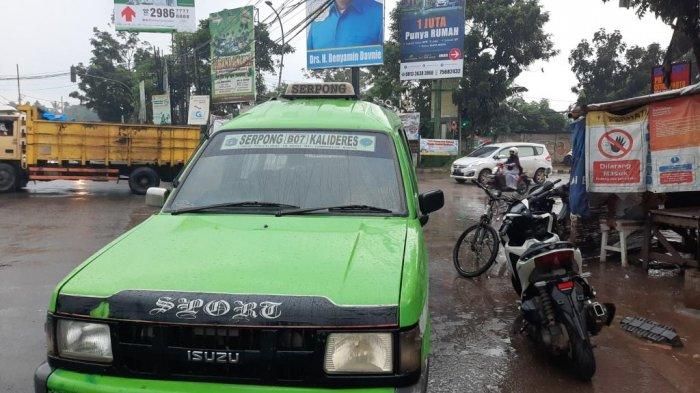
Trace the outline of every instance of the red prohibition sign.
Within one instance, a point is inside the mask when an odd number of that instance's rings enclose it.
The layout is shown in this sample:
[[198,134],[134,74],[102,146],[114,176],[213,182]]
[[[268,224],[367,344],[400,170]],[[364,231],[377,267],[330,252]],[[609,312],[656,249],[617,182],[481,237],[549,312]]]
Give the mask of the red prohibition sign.
[[[621,129],[614,129],[604,133],[600,138],[598,142],[598,148],[601,154],[606,157],[612,159],[618,159],[623,157],[631,151],[633,146],[633,139],[630,133]],[[603,142],[606,141],[610,144],[610,152],[605,151]]]
[[451,60],[456,60],[460,58],[461,56],[461,52],[458,48],[454,48],[450,50],[448,55]]

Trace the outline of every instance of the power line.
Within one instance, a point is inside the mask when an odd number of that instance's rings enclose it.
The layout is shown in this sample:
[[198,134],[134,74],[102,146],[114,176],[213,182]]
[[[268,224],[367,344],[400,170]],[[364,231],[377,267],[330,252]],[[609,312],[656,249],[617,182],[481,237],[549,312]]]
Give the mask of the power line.
[[[40,74],[20,76],[19,79],[22,80],[26,80],[45,79],[58,77],[70,75],[70,72],[62,72],[60,73],[44,74]],[[12,77],[6,76],[8,77],[0,77],[0,80],[7,80],[14,81],[18,79],[17,76]]]

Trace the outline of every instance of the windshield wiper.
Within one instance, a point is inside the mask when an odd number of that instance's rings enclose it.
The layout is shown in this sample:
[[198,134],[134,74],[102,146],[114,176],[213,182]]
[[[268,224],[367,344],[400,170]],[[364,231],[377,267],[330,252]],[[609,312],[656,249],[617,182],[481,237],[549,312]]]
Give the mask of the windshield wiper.
[[388,209],[373,206],[363,205],[352,204],[348,205],[343,205],[326,207],[304,208],[295,209],[289,210],[284,210],[280,211],[275,214],[278,217],[288,215],[300,215],[304,214],[323,210],[334,211],[362,212],[383,213],[393,213],[393,211]]
[[173,210],[171,212],[172,215],[191,212],[196,212],[213,209],[222,208],[235,208],[240,207],[244,208],[253,207],[263,207],[286,208],[298,208],[298,206],[286,204],[278,203],[267,202],[251,201],[245,201],[241,202],[235,202],[221,203],[201,206],[189,207]]

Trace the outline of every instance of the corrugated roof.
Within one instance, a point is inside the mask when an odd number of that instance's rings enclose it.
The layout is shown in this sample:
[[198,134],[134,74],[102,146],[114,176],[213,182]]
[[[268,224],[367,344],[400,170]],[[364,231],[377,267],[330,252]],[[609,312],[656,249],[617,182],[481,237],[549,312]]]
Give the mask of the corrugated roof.
[[657,93],[641,96],[620,100],[604,103],[600,103],[577,106],[569,112],[569,117],[577,118],[585,114],[590,111],[602,111],[615,113],[620,112],[625,112],[655,102],[662,101],[679,97],[700,94],[700,83],[683,88],[665,91]]

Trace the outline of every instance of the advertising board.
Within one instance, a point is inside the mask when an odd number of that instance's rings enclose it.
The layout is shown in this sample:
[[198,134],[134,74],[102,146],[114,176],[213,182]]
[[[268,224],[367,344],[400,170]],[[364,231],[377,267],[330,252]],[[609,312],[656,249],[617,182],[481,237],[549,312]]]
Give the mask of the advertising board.
[[114,0],[114,20],[116,31],[155,32],[195,32],[197,29],[197,20],[195,16],[195,0]]
[[210,15],[211,55],[212,103],[234,103],[255,101],[256,92],[255,77],[254,6],[247,6],[240,8],[221,11]]
[[309,0],[306,2],[307,18],[313,20],[307,30],[307,69],[318,69],[383,65],[384,0],[332,0]]
[[616,115],[600,111],[590,111],[586,116],[586,151],[588,167],[586,172],[587,176],[587,190],[591,192],[613,193],[620,192],[641,192],[646,191],[646,165],[647,145],[644,138],[648,121],[648,111],[645,107],[625,115]]
[[463,74],[465,13],[464,0],[401,0],[399,6],[400,80],[407,80],[461,78]]
[[700,96],[696,95],[689,97],[683,97],[651,104],[649,108],[649,124],[651,160],[651,182],[650,191],[659,193],[672,192],[695,191],[700,190],[700,182],[697,178],[700,174],[699,164],[700,158]]

